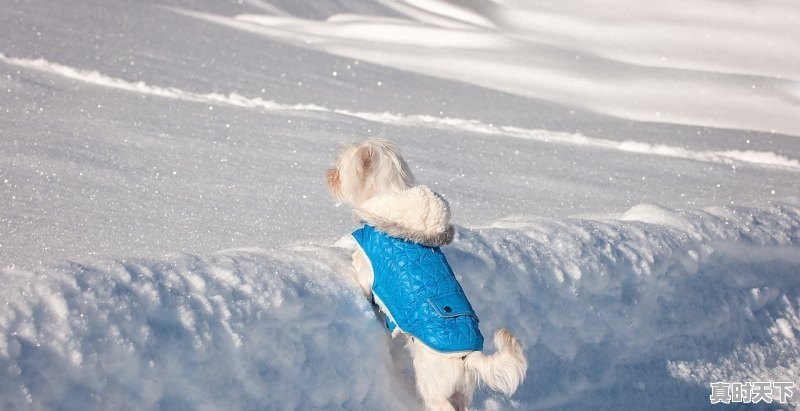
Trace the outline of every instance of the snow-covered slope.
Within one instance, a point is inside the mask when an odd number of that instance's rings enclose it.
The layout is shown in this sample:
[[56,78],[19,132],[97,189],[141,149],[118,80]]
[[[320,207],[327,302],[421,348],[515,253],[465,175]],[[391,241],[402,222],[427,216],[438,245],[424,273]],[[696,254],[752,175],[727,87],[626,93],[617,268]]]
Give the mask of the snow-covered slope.
[[505,325],[523,338],[531,364],[529,380],[510,401],[483,392],[475,401],[479,409],[618,410],[708,409],[709,381],[798,380],[800,189],[800,77],[800,4],[783,0],[736,1],[682,0],[659,4],[630,0],[595,2],[396,0],[297,1],[293,0],[0,0],[0,303],[0,409],[418,409],[406,356],[397,342],[392,343],[347,275],[347,253],[330,245],[355,227],[348,209],[334,207],[321,178],[341,143],[379,135],[397,141],[419,179],[447,197],[459,228],[456,242],[445,249],[478,311],[486,334]]
[[[581,1],[553,7],[549,2],[512,1],[503,3],[479,2],[472,7],[437,0],[381,1],[401,16],[392,18],[358,14],[334,14],[323,20],[276,15],[239,15],[234,18],[182,9],[172,9],[186,15],[294,44],[414,72],[465,82],[518,95],[539,98],[608,115],[639,120],[800,134],[796,111],[799,96],[800,66],[795,56],[800,53],[797,7],[788,2],[728,3],[720,14],[719,2],[686,0],[660,7],[634,0],[617,0],[601,11],[593,1]],[[757,53],[764,58],[748,58]]]
[[[24,265],[101,257],[159,256],[173,251],[206,254],[227,248],[336,238],[353,227],[346,210],[333,210],[320,178],[340,143],[378,134],[398,141],[421,180],[438,188],[452,202],[455,220],[469,227],[512,215],[568,216],[618,213],[641,202],[683,208],[798,197],[800,186],[796,184],[800,142],[790,126],[771,125],[772,119],[797,110],[800,104],[789,86],[761,87],[764,75],[790,83],[797,38],[796,26],[781,23],[799,13],[794,3],[771,1],[759,6],[703,0],[704,8],[717,7],[714,16],[675,9],[653,17],[634,2],[616,0],[612,6],[631,11],[617,16],[621,23],[609,26],[606,8],[555,9],[547,3],[483,3],[474,10],[443,1],[219,2],[193,0],[8,1],[0,20],[0,169],[0,264]],[[686,47],[684,25],[704,29],[715,54]],[[469,70],[480,66],[459,60],[461,55],[500,66],[480,74],[452,75],[441,70]],[[634,38],[652,46],[638,53],[629,31],[646,24],[668,26]],[[738,23],[747,9],[782,17],[770,26],[764,18]],[[696,121],[667,116],[667,106],[678,105],[704,119]],[[648,66],[649,56],[664,48],[684,57]],[[730,46],[727,36],[733,24],[754,26],[738,33],[743,48]],[[583,53],[587,47],[616,59],[612,69]],[[730,90],[753,86],[770,102],[742,97]],[[606,95],[571,88],[587,82],[610,88]],[[598,26],[561,25],[555,13]],[[662,114],[637,122],[635,113],[645,109]],[[378,59],[391,53],[408,55],[394,64]],[[606,110],[629,104],[632,110],[609,116]],[[720,113],[706,116],[697,105],[710,105]],[[616,71],[614,67],[650,76],[646,80]],[[709,99],[684,91],[686,87],[709,93]],[[559,74],[562,80],[536,74],[542,69]],[[774,43],[774,50],[755,47],[760,40]],[[531,36],[564,42],[556,47]],[[478,40],[487,37],[503,40],[502,45]],[[530,26],[519,28],[521,17],[531,18]],[[494,84],[514,80],[513,88]],[[426,65],[422,71],[403,64]],[[557,88],[555,95],[536,91]],[[753,59],[737,58],[746,51]]]

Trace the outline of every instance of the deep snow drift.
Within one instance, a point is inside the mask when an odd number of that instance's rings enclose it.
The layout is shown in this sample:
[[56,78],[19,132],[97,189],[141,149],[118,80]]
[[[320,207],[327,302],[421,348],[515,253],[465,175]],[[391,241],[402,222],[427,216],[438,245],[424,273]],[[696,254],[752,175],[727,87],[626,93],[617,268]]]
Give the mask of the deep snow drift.
[[683,0],[660,4],[630,0],[593,2],[394,0],[300,1],[108,0],[0,0],[0,302],[0,409],[84,410],[349,409],[418,409],[407,359],[400,343],[391,341],[347,274],[347,253],[331,245],[356,226],[345,207],[335,208],[321,180],[340,143],[368,136],[385,136],[398,142],[420,181],[442,193],[451,204],[458,238],[445,250],[481,318],[484,334],[508,326],[524,340],[531,365],[528,381],[511,400],[484,391],[475,399],[477,409],[563,410],[798,409],[798,393],[787,404],[709,406],[709,381],[794,381],[799,387],[800,223],[800,78],[800,6],[792,1]]
[[[649,205],[634,206],[619,220],[506,220],[485,228],[458,228],[455,243],[444,248],[482,321],[480,326],[488,333],[501,326],[510,327],[526,342],[531,365],[529,378],[512,401],[480,393],[475,404],[484,409],[702,409],[708,404],[707,381],[796,381],[800,348],[795,335],[800,322],[800,286],[795,277],[800,268],[800,206],[783,204],[761,210],[741,207],[680,213]],[[233,250],[206,257],[180,256],[162,260],[111,261],[100,265],[66,264],[29,271],[7,268],[2,273],[6,285],[1,292],[7,304],[1,315],[2,409],[206,409],[417,409],[405,352],[394,344],[353,281],[345,275],[349,252],[320,244],[272,250]]]

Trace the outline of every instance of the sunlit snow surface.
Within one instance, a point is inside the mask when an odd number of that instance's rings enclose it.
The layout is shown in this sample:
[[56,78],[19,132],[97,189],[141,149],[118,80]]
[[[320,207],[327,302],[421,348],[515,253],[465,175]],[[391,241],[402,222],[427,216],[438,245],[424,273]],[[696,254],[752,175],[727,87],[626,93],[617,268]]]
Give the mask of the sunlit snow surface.
[[798,386],[792,404],[731,405],[724,409],[786,409],[800,403],[800,249],[800,6],[790,1],[557,2],[396,0],[316,2],[246,0],[78,1],[0,0],[0,296],[0,409],[208,409],[418,409],[409,364],[399,342],[392,343],[346,273],[348,254],[330,245],[355,227],[347,209],[334,207],[321,178],[341,143],[369,136],[385,136],[399,143],[419,179],[449,199],[458,228],[455,243],[444,248],[481,318],[484,334],[508,326],[524,341],[531,366],[527,382],[510,401],[483,390],[474,401],[477,409],[616,410],[709,409],[709,381],[794,381]]

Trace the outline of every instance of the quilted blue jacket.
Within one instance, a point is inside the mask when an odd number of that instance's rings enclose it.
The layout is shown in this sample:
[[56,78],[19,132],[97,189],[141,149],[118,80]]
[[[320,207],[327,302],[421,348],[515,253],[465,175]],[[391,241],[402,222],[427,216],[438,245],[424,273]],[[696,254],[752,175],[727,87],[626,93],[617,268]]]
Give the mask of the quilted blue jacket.
[[369,259],[374,273],[373,292],[377,303],[382,306],[387,315],[387,325],[391,331],[396,325],[403,332],[409,334],[436,351],[447,354],[483,350],[483,337],[479,330],[477,317],[439,247],[430,247],[387,235],[367,224],[352,234]]

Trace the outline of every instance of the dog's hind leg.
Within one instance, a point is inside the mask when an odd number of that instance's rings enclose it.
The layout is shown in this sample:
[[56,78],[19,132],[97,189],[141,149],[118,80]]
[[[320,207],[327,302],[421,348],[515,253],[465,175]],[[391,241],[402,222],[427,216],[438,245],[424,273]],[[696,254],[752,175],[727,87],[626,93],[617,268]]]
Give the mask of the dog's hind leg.
[[436,385],[430,381],[425,381],[425,378],[420,378],[419,369],[415,366],[415,371],[417,379],[417,386],[419,394],[424,404],[426,410],[431,411],[455,411],[459,410],[451,401],[451,397],[442,390],[444,387]]
[[457,392],[450,397],[450,402],[456,411],[467,411],[471,400],[468,396],[461,392]]
[[429,406],[430,411],[457,411],[457,409],[453,407],[449,400],[445,399],[446,400],[441,400],[437,402],[434,406],[430,407]]
[[416,379],[416,383],[419,394],[423,401],[426,409],[432,411],[454,411],[458,409],[451,400],[457,391],[465,373],[463,361],[459,358],[449,358],[436,354],[421,343],[409,337],[407,341],[407,346],[411,354]]

